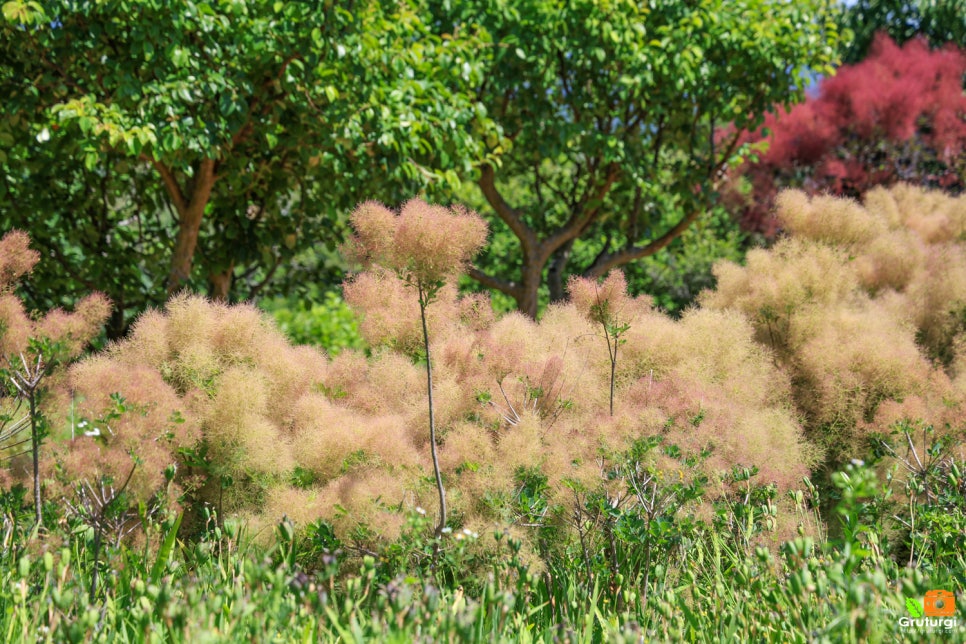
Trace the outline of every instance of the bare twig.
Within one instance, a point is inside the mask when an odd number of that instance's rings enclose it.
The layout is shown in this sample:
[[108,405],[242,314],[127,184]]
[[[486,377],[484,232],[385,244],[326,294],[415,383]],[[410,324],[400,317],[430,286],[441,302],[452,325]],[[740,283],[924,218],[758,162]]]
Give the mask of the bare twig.
[[28,416],[24,420],[28,421],[31,432],[31,442],[35,513],[35,521],[37,526],[42,526],[42,503],[40,487],[39,462],[39,453],[43,427],[42,420],[39,415],[37,407],[40,384],[46,374],[48,365],[44,361],[42,353],[38,351],[35,362],[29,362],[22,352],[19,357],[23,370],[15,370],[9,374],[9,379],[16,389],[20,400],[28,402],[29,408]]

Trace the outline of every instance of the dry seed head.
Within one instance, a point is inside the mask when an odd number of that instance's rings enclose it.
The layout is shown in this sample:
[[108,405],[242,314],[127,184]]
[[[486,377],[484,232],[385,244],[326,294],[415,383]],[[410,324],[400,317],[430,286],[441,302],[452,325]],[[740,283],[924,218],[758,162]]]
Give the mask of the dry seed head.
[[884,232],[887,225],[885,221],[874,215],[854,201],[826,196],[809,198],[804,192],[796,190],[785,190],[777,198],[777,217],[796,238],[806,238],[836,246],[849,247],[865,243]]
[[40,259],[39,253],[29,248],[29,236],[25,233],[17,230],[6,233],[0,240],[0,294],[12,289],[15,282],[32,269]]
[[373,263],[383,265],[391,263],[395,235],[398,223],[396,215],[389,209],[375,201],[366,201],[358,206],[349,219],[356,234],[350,241],[346,250],[348,255],[353,259],[363,264],[368,265]]
[[160,311],[152,309],[141,314],[132,326],[127,338],[123,342],[113,344],[109,349],[110,356],[115,359],[126,364],[144,364],[158,369],[171,357],[167,339],[169,321],[166,315]]
[[18,354],[26,350],[29,339],[32,334],[33,325],[26,312],[20,299],[11,294],[0,293],[0,356],[4,357]]
[[376,264],[394,272],[405,282],[412,285],[422,284],[425,289],[458,273],[485,242],[487,230],[486,221],[461,206],[450,208],[429,204],[419,199],[412,199],[404,204],[398,215],[374,202],[366,202],[356,209],[350,218],[356,233],[349,245],[351,255],[367,264]]

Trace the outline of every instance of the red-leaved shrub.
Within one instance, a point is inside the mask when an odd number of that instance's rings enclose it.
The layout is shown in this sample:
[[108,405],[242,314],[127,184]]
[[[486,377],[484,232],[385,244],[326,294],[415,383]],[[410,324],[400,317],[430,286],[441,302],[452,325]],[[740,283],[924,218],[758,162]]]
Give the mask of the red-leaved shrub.
[[[875,186],[903,182],[961,192],[966,184],[966,96],[963,92],[963,77],[966,72],[966,52],[951,45],[932,51],[924,40],[912,40],[899,47],[884,34],[878,35],[865,61],[840,68],[835,76],[821,81],[817,94],[783,114],[768,114],[763,125],[769,134],[753,133],[743,139],[747,142],[767,141],[768,147],[757,162],[749,162],[739,169],[729,197],[747,229],[774,235],[780,222],[772,216],[776,196],[782,188],[798,187],[813,195],[826,193],[857,198]],[[745,182],[750,191],[739,188]]]

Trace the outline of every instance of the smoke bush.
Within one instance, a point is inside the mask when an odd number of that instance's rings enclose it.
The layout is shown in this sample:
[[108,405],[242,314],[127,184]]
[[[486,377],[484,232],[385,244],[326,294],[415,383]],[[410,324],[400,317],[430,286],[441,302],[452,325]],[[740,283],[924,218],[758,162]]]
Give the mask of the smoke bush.
[[[111,430],[69,441],[58,455],[65,475],[77,478],[96,471],[117,474],[133,450],[143,465],[131,489],[143,498],[167,485],[190,505],[209,504],[267,527],[286,515],[303,525],[323,518],[343,538],[363,549],[401,534],[408,510],[435,507],[434,467],[431,456],[420,307],[411,290],[415,275],[438,279],[426,322],[432,338],[434,417],[440,476],[446,487],[450,526],[480,532],[500,522],[537,549],[538,534],[572,535],[574,510],[596,490],[611,499],[621,481],[613,477],[613,456],[651,439],[680,451],[681,458],[654,449],[647,454],[652,471],[683,478],[682,457],[694,456],[686,476],[705,476],[710,500],[733,493],[734,471],[759,467],[757,482],[787,492],[823,460],[863,455],[868,437],[912,417],[959,433],[966,390],[966,265],[960,239],[966,220],[965,198],[954,199],[903,186],[870,192],[863,204],[786,193],[778,213],[790,235],[770,250],[753,251],[745,266],[718,264],[718,290],[703,295],[702,306],[673,321],[642,299],[628,297],[618,276],[602,284],[574,281],[574,302],[552,305],[539,322],[513,312],[496,319],[482,296],[461,297],[449,283],[466,254],[451,255],[448,266],[421,256],[440,252],[439,234],[423,240],[403,226],[403,216],[371,203],[372,218],[358,217],[356,256],[385,262],[348,282],[346,300],[359,309],[370,354],[348,350],[331,359],[313,348],[292,346],[266,317],[250,306],[227,306],[185,296],[139,318],[128,338],[72,368],[69,383],[76,393],[74,415]],[[520,509],[520,493],[538,480],[542,516]],[[604,321],[621,326],[620,358],[600,339]],[[776,539],[794,534],[801,517],[779,512]],[[411,259],[398,254],[404,241]]]
[[703,295],[702,304],[708,309],[741,311],[753,324],[757,341],[773,350],[777,361],[794,383],[793,396],[810,439],[830,450],[829,458],[861,457],[866,451],[865,439],[872,433],[887,433],[891,422],[921,419],[959,435],[964,425],[951,410],[961,410],[964,399],[962,358],[966,342],[966,248],[962,240],[966,225],[966,199],[904,185],[888,189],[878,187],[867,194],[863,203],[790,191],[779,196],[777,217],[789,234],[772,249],[752,251],[745,266],[721,264],[715,268],[719,289]]
[[[69,385],[75,393],[73,412],[64,398],[63,417],[74,414],[76,435],[55,453],[65,480],[100,474],[118,476],[130,467],[132,451],[140,462],[129,491],[141,501],[165,489],[196,509],[204,503],[247,518],[257,531],[286,515],[303,525],[323,518],[343,537],[364,546],[399,535],[409,510],[434,507],[433,468],[428,447],[425,373],[412,338],[413,298],[381,297],[378,285],[404,279],[389,270],[351,281],[349,300],[361,303],[372,354],[346,351],[331,359],[313,348],[292,346],[264,315],[248,305],[228,306],[185,295],[171,300],[164,310],[143,314],[128,337],[70,369]],[[600,466],[601,453],[620,451],[643,438],[656,436],[688,453],[707,453],[701,467],[712,477],[737,465],[761,467],[761,478],[785,490],[795,486],[816,457],[796,421],[788,379],[772,364],[769,352],[754,341],[754,326],[735,312],[693,310],[676,322],[623,292],[623,285],[612,280],[609,298],[621,303],[621,322],[628,325],[614,375],[615,415],[608,414],[612,363],[596,322],[574,304],[553,305],[539,323],[513,312],[496,320],[481,296],[459,297],[452,287],[441,288],[429,310],[433,341],[435,408],[441,474],[448,490],[451,525],[479,531],[495,522],[518,522],[513,503],[522,472],[538,472],[547,479],[546,503],[560,509],[544,518],[567,534],[566,509],[575,502],[570,486],[577,482],[589,489],[614,485]],[[655,452],[655,467],[672,467],[673,462]],[[515,527],[520,536],[533,536],[531,528]],[[355,299],[368,288],[373,297]]]
[[[781,188],[800,187],[812,195],[826,193],[857,198],[877,186],[889,186],[904,182],[962,193],[964,187],[966,151],[966,101],[962,80],[966,67],[966,50],[950,45],[932,50],[925,41],[914,39],[899,47],[884,34],[878,35],[865,61],[840,67],[836,74],[821,81],[817,93],[785,113],[767,114],[761,131],[744,137],[749,143],[767,142],[767,149],[757,161],[746,163],[736,171],[740,178],[726,191],[725,198],[738,208],[744,227],[772,236],[778,232],[778,220],[770,216]],[[858,231],[867,221],[845,201],[836,206],[827,201],[820,211],[833,220],[836,209],[850,216],[818,225],[826,236]],[[787,210],[785,214],[779,223],[795,226]]]
[[32,318],[24,308],[20,300],[13,292],[16,283],[34,267],[39,259],[39,254],[29,248],[29,236],[19,231],[13,231],[0,238],[0,357],[5,359],[28,351],[29,339],[46,339],[51,343],[59,345],[57,357],[63,359],[75,358],[93,337],[97,335],[110,311],[110,303],[103,295],[95,293],[78,302],[73,313],[68,313],[60,309],[54,309],[40,317]]
[[99,331],[110,312],[110,304],[103,295],[93,294],[80,301],[72,314],[56,308],[41,316],[29,316],[13,290],[17,281],[32,270],[39,258],[38,254],[29,248],[29,238],[23,232],[13,231],[0,238],[0,460],[5,467],[0,472],[0,483],[5,485],[32,477],[36,524],[42,524],[42,479],[48,472],[41,473],[41,450],[50,430],[46,412],[51,403],[49,393],[62,379],[60,365],[75,358]]

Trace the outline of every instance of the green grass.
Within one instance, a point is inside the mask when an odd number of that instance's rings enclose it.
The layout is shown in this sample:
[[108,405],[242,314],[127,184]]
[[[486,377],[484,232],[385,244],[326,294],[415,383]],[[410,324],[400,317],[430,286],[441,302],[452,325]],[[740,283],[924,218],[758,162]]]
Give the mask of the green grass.
[[[920,569],[902,568],[889,559],[801,537],[784,545],[777,557],[764,548],[740,548],[733,537],[714,531],[699,531],[671,563],[654,565],[648,584],[592,573],[562,555],[546,571],[531,572],[518,560],[514,543],[489,558],[486,566],[433,571],[392,569],[370,556],[316,552],[283,524],[270,548],[248,543],[238,526],[210,527],[194,542],[176,539],[177,518],[150,529],[152,546],[107,548],[99,563],[92,558],[90,529],[64,522],[45,534],[31,532],[8,511],[4,525],[0,572],[0,635],[5,642],[358,641],[674,641],[873,642],[964,641],[966,632],[936,633],[899,627],[898,618],[908,614],[905,602],[935,588],[963,589],[962,558],[948,569],[935,569],[928,578]],[[92,571],[101,566],[100,585],[91,593]]]
[[[754,484],[755,468],[736,468],[725,481],[740,492],[707,505],[704,477],[696,470],[666,482],[633,465],[658,443],[643,441],[618,459],[613,473],[639,494],[637,503],[616,502],[611,493],[573,487],[578,516],[554,507],[539,470],[521,471],[516,495],[507,499],[507,525],[494,525],[492,539],[455,528],[436,542],[431,517],[413,511],[400,538],[388,544],[337,536],[324,521],[299,530],[284,520],[271,535],[248,536],[244,525],[204,512],[203,520],[182,522],[183,514],[140,512],[141,530],[125,540],[110,532],[131,524],[112,520],[113,504],[86,514],[49,501],[43,508],[43,529],[36,529],[30,495],[22,487],[0,493],[0,636],[4,642],[314,642],[318,641],[573,642],[879,642],[966,641],[966,485],[955,445],[933,441],[919,470],[899,484],[897,465],[883,474],[877,464],[854,461],[830,477],[823,492],[828,517],[819,517],[819,490],[807,480],[805,491],[788,495],[801,520],[798,538],[776,545],[773,518],[779,510],[774,486]],[[943,631],[901,622],[921,614],[927,591],[952,591],[959,604],[955,623]],[[530,525],[537,552],[507,536],[513,523]],[[908,439],[914,428],[902,425],[896,434]],[[697,468],[699,461],[682,457],[683,466]]]

